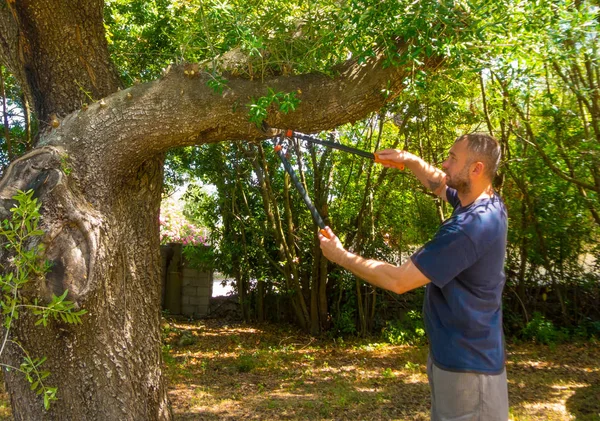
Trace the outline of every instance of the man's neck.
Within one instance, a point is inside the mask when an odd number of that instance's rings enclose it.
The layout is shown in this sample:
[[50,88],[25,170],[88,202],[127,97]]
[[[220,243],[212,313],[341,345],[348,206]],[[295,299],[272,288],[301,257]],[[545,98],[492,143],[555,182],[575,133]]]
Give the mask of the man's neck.
[[461,207],[465,207],[482,198],[489,198],[493,196],[494,192],[491,183],[478,188],[473,188],[468,192],[457,192],[461,205]]

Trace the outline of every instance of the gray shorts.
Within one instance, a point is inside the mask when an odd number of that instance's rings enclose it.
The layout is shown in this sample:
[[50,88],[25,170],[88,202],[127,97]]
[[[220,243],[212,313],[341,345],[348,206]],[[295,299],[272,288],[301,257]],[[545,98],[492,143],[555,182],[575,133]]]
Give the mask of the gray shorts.
[[431,421],[508,421],[508,396],[506,370],[497,375],[491,375],[463,372],[453,372],[440,369],[432,363],[431,357],[428,357],[427,370],[431,393]]

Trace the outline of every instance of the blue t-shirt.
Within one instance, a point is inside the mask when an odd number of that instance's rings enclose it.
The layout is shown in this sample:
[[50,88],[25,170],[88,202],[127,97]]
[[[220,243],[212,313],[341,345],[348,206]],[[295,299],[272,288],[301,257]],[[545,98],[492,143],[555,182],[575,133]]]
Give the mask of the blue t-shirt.
[[495,194],[490,198],[480,199],[465,207],[461,206],[456,190],[448,188],[446,192],[448,202],[454,207],[453,215],[441,225],[433,239],[411,256],[412,262],[431,282],[427,285],[423,309],[425,324],[430,343],[430,353],[435,364],[443,370],[497,374],[503,372],[505,360],[502,320],[501,298],[505,280],[504,268],[508,221],[506,208],[500,197]]

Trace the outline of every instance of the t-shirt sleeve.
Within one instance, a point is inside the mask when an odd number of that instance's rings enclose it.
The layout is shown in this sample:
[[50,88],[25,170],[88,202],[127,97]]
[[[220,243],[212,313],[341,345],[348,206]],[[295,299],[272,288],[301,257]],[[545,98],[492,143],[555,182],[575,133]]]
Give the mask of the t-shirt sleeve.
[[477,259],[477,254],[475,246],[469,237],[458,227],[450,224],[449,224],[440,228],[432,240],[428,242],[415,253],[411,257],[413,264],[435,285],[441,288],[466,269],[470,267]]
[[454,209],[460,204],[460,200],[458,197],[457,191],[453,188],[447,187],[446,192],[446,199],[451,205]]

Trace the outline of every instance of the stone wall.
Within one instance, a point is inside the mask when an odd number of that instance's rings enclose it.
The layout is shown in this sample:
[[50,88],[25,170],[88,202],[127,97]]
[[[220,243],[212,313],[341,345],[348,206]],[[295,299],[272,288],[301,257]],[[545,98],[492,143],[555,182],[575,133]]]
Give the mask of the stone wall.
[[193,268],[186,261],[182,253],[182,244],[172,243],[161,247],[162,273],[162,308],[172,315],[182,315],[195,318],[207,316],[209,309],[209,302],[212,295],[213,276],[212,272],[201,271]]
[[185,267],[185,261],[184,261],[181,299],[181,314],[196,317],[207,316],[209,309],[209,302],[212,295],[213,276],[213,272],[203,272],[189,267]]

